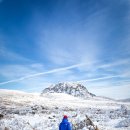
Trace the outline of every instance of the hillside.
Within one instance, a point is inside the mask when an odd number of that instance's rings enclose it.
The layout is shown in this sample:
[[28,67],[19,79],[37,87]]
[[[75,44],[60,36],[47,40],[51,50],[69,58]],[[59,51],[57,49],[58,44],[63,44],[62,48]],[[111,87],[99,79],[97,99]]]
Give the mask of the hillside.
[[130,102],[130,98],[126,98],[128,99],[122,99],[116,101],[125,102]]
[[[98,126],[99,130],[129,130],[130,128],[130,103],[126,103],[118,102],[110,100],[104,100],[100,98],[100,100],[95,100],[93,97],[88,100],[63,93],[45,93],[41,96],[37,94],[21,92],[18,91],[0,90],[0,114],[4,115],[0,119],[0,130],[4,130],[5,128],[6,127],[10,129],[17,130],[44,130],[57,130],[58,126],[61,121],[64,114],[68,114],[69,120],[72,124],[77,124],[78,130],[88,130],[91,126],[89,125],[85,127],[82,123],[86,119],[86,115],[91,119],[94,124]],[[84,128],[81,128],[82,124]]]

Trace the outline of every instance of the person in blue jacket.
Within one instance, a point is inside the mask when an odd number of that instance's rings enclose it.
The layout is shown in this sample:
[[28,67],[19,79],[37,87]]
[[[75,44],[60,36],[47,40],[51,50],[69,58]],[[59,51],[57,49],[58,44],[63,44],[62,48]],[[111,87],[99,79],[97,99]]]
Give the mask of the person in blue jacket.
[[68,121],[68,118],[65,114],[63,118],[63,119],[59,126],[59,130],[72,130],[71,125]]

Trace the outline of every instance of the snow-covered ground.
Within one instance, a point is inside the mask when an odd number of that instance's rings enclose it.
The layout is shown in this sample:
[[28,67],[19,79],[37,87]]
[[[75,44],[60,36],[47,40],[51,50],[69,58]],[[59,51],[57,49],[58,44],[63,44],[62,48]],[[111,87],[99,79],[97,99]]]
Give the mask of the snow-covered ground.
[[0,130],[5,130],[5,126],[7,130],[58,130],[58,126],[61,121],[64,114],[67,114],[69,118],[68,118],[71,123],[74,124],[81,122],[86,119],[86,115],[92,120],[94,124],[98,126],[99,130],[130,130],[130,103],[128,102],[121,102],[107,99],[99,97],[94,97],[90,98],[87,100],[62,93],[46,93],[41,96],[40,94],[34,94],[17,91],[3,90],[1,88],[0,93],[0,114],[4,115],[4,117],[0,117]]

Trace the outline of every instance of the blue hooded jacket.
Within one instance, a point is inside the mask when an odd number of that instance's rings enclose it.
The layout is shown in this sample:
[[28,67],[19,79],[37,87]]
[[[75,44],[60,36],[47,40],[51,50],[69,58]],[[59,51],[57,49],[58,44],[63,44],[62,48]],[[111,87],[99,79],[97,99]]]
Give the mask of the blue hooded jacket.
[[68,119],[64,118],[63,119],[61,123],[60,122],[59,130],[72,130],[71,127],[70,122],[69,124]]

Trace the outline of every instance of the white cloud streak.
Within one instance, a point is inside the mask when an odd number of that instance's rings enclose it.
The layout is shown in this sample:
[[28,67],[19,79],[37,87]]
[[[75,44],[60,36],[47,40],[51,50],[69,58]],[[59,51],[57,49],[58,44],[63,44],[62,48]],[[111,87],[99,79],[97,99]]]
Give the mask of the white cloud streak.
[[127,59],[116,60],[118,61],[106,64],[103,64],[97,67],[100,68],[109,68],[117,66],[126,64],[130,64],[130,59],[126,58]]
[[114,76],[109,76],[97,78],[95,78],[87,80],[80,80],[76,82],[78,82],[82,83],[85,82],[89,82],[101,80],[109,79],[118,77],[122,77],[124,75],[112,75]]
[[23,77],[12,80],[7,81],[5,82],[1,82],[0,85],[8,84],[9,83],[16,82],[27,79],[40,76],[43,75],[54,73],[67,70],[79,67],[80,66],[86,65],[84,64],[86,63],[82,63],[80,64],[76,64],[71,66],[60,68],[54,69],[49,71],[38,73],[25,76],[23,76]]

